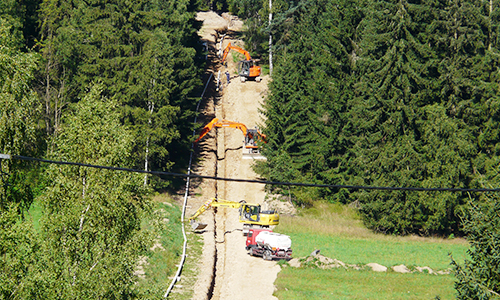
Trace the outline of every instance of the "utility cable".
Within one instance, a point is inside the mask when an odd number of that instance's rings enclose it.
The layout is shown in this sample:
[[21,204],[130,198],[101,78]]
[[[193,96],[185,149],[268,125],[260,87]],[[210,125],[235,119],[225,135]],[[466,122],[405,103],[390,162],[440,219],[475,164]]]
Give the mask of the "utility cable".
[[287,182],[280,182],[263,180],[245,179],[231,178],[191,174],[193,173],[187,174],[170,172],[156,171],[148,171],[136,169],[88,164],[50,160],[24,156],[0,154],[0,159],[5,158],[34,161],[63,165],[71,165],[76,166],[110,170],[131,172],[156,175],[170,176],[174,177],[195,178],[210,179],[223,181],[252,183],[273,185],[278,186],[296,186],[307,187],[326,188],[339,189],[343,188],[355,190],[379,190],[402,191],[417,191],[440,192],[500,192],[500,188],[434,188],[412,187],[393,187],[373,186],[351,185],[316,184]]

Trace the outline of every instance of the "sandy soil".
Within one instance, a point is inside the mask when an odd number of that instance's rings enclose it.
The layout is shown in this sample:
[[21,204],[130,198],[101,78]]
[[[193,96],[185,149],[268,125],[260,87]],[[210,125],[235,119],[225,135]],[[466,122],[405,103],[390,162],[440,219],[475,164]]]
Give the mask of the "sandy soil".
[[[238,220],[238,210],[229,208],[210,209],[197,219],[209,224],[203,234],[204,244],[203,253],[200,263],[200,269],[193,299],[278,299],[272,295],[274,291],[274,283],[280,268],[275,262],[249,256],[245,249],[245,238],[241,231],[232,231],[243,227]],[[213,95],[206,100],[203,110],[205,116],[204,123],[208,123],[213,117],[241,122],[252,128],[263,122],[258,110],[267,91],[268,76],[264,76],[262,82],[240,82],[236,72],[236,66],[230,54],[228,60],[228,69],[231,75],[231,82],[227,86],[225,75],[222,79],[225,88],[219,93],[214,92],[216,87],[212,87]],[[240,130],[225,128],[213,130],[198,144],[199,156],[203,159],[192,171],[198,174],[234,178],[257,179],[251,167],[253,159],[242,159],[242,148],[243,136]],[[214,197],[235,201],[245,200],[252,203],[261,203],[266,210],[264,186],[259,184],[230,182],[216,182],[212,180],[204,180],[194,185],[190,194],[186,216],[190,216],[207,200]],[[235,39],[234,32],[242,29],[242,22],[228,15],[220,16],[212,12],[200,12],[197,18],[205,22],[199,34],[207,41],[210,48],[209,60],[215,62],[210,66],[216,75],[220,67],[221,73],[225,72],[226,68],[217,63],[216,51],[219,40],[215,30],[227,27],[228,33],[223,44],[224,48],[228,42],[242,46],[242,42]]]

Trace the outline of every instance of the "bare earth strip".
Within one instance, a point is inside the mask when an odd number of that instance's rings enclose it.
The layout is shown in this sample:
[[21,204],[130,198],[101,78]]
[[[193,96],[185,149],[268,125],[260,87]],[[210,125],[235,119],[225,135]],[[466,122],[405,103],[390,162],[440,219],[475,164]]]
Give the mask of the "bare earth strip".
[[[276,262],[265,261],[260,258],[249,256],[245,249],[245,238],[240,230],[232,231],[243,227],[238,220],[238,210],[228,208],[219,208],[215,214],[213,209],[204,213],[199,220],[209,224],[203,234],[204,243],[203,254],[199,263],[199,273],[195,288],[193,299],[278,299],[272,295],[274,291],[274,282],[280,269]],[[230,54],[228,61],[228,69],[232,78],[230,84],[223,89],[219,95],[215,95],[207,101],[204,107],[207,123],[213,117],[244,123],[249,129],[263,122],[258,112],[267,90],[268,76],[264,76],[262,82],[258,83],[253,81],[241,83],[236,73],[236,66]],[[203,159],[192,171],[198,174],[234,178],[254,179],[258,178],[251,168],[253,159],[242,159],[243,134],[237,129],[225,128],[211,131],[198,145],[200,154]],[[226,182],[216,182],[212,180],[204,180],[195,185],[188,200],[187,218],[207,200],[214,197],[235,201],[244,200],[251,203],[264,203],[265,194],[263,185],[248,183]],[[216,30],[228,26],[229,32],[241,30],[242,26],[241,22],[229,16],[222,17],[212,12],[203,12],[198,14],[198,19],[204,22],[200,34],[209,44],[211,51],[216,51]],[[225,47],[228,42],[243,46],[241,41],[230,39],[235,35],[228,35],[223,43]],[[217,74],[217,68],[224,72],[225,68],[214,64],[214,73]],[[213,52],[208,57],[216,60]],[[215,263],[216,268],[215,279],[213,268]],[[225,75],[222,82],[226,83]]]

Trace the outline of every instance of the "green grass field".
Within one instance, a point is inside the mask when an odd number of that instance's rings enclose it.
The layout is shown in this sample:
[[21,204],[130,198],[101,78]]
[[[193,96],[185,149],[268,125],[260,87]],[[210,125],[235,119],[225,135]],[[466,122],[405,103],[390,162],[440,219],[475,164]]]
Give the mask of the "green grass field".
[[286,267],[279,274],[275,284],[279,290],[274,295],[280,299],[285,299],[289,300],[298,299],[376,299],[384,300],[389,299],[435,299],[437,295],[442,299],[454,299],[453,276],[433,275],[412,273],[408,274],[401,274],[393,272],[387,272],[383,273],[364,270],[358,271],[351,269],[334,269],[328,270],[305,268],[307,269],[298,269]]
[[390,236],[374,233],[364,227],[356,210],[344,206],[318,203],[314,208],[302,210],[298,216],[282,216],[280,222],[275,231],[291,236],[294,257],[305,257],[318,248],[322,255],[340,260],[347,264],[365,265],[369,263],[376,263],[389,267],[388,271],[383,273],[374,272],[366,268],[362,270],[346,269],[329,269],[325,270],[311,267],[295,268],[287,266],[280,272],[275,283],[278,289],[275,294],[280,299],[433,299],[438,296],[442,299],[454,299],[454,275],[439,275],[415,272],[407,274],[395,273],[390,267],[403,264],[413,270],[415,266],[429,267],[435,271],[450,270],[450,254],[458,261],[465,260],[468,244],[462,239],[425,238],[414,236]]

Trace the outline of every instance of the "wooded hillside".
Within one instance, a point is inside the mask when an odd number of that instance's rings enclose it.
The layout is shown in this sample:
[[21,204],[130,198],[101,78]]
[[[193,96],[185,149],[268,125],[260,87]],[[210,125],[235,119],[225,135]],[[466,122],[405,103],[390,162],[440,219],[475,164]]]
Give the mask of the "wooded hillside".
[[[203,68],[195,14],[198,4],[192,0],[138,1],[71,1],[36,0],[32,1],[3,1],[0,5],[0,132],[0,153],[82,163],[162,171],[183,169],[189,156],[194,117]],[[145,254],[152,241],[151,231],[145,231],[145,218],[154,219],[151,204],[147,196],[152,191],[172,187],[171,181],[119,172],[73,166],[42,165],[15,160],[1,160],[0,180],[0,299],[133,299],[159,296],[138,288],[134,272],[140,256]],[[33,220],[31,212],[36,205],[43,212],[39,220]]]
[[[264,107],[264,132],[269,140],[262,152],[268,159],[255,168],[266,179],[277,181],[377,187],[464,188],[498,188],[500,181],[498,174],[500,147],[499,63],[500,5],[499,0],[316,0],[272,1],[273,21],[269,24],[269,0],[196,1],[192,0],[130,1],[108,0],[95,1],[9,0],[0,4],[0,153],[154,170],[182,170],[191,142],[192,120],[203,68],[194,14],[198,6],[227,9],[245,19],[247,48],[264,66],[268,60],[269,33],[272,37],[273,67],[271,88]],[[172,181],[72,167],[50,167],[14,160],[1,160],[0,180],[0,299],[140,298],[144,293],[134,288],[133,266],[151,238],[140,225],[150,208],[146,194],[172,186]],[[287,188],[270,186],[268,190],[291,197],[298,206],[322,200],[357,205],[370,229],[389,234],[449,235],[468,234],[472,246],[470,263],[456,263],[461,297],[482,298],[500,292],[493,278],[498,277],[498,195],[491,193],[393,191],[388,190]],[[45,213],[36,227],[26,212],[38,202]]]
[[[270,141],[263,152],[269,160],[258,168],[261,174],[272,180],[344,185],[387,187],[460,188],[489,188],[498,186],[499,85],[498,65],[499,3],[494,1],[342,1],[312,0],[308,1],[273,1],[273,22],[271,27],[265,17],[269,9],[267,0],[254,7],[248,5],[245,14],[256,24],[261,20],[258,34],[249,28],[249,46],[253,46],[252,41],[260,40],[258,48],[265,52],[266,34],[273,33],[274,68],[273,79],[265,108],[265,131]],[[297,204],[305,204],[321,199],[359,204],[368,225],[375,230],[387,233],[447,234],[459,232],[460,209],[468,200],[483,201],[485,195],[453,192],[432,192],[311,189],[296,188],[290,190]],[[234,1],[234,5],[250,1]],[[281,191],[288,196],[288,189]]]
[[[261,175],[270,180],[373,187],[472,188],[499,188],[499,49],[500,3],[496,1],[426,1],[345,0],[269,1],[231,0],[228,7],[248,20],[247,47],[262,54],[261,59],[266,61],[268,49],[273,50],[273,79],[265,108],[265,131],[269,140],[263,152],[269,159],[255,168]],[[465,234],[471,245],[470,258],[464,262],[452,260],[457,276],[456,288],[458,299],[490,299],[498,296],[498,194],[492,193],[390,191],[385,190],[280,188],[270,186],[269,190],[292,198],[296,204],[303,205],[322,200],[352,204],[359,208],[366,224],[375,231],[397,234],[442,235]],[[274,42],[271,48],[266,45],[270,34]],[[271,11],[272,22],[266,18]]]

